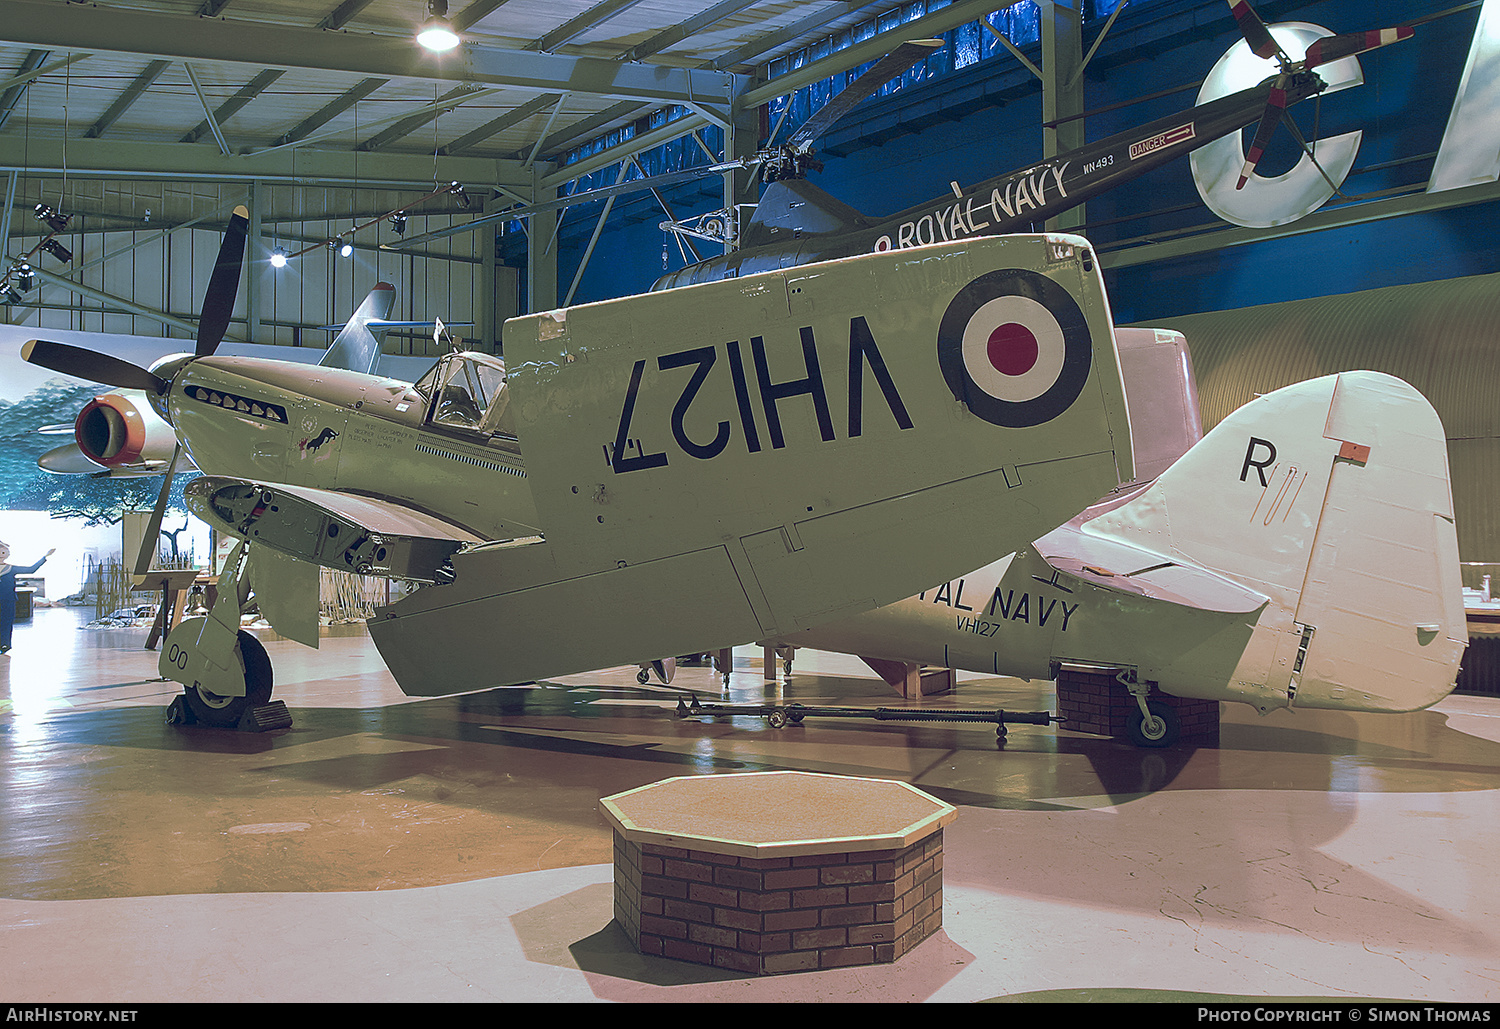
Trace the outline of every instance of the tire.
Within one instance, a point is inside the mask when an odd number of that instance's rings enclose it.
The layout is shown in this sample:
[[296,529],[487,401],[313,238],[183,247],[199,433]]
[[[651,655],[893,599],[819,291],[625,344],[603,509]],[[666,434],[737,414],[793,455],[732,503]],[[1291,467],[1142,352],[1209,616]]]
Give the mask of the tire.
[[1145,748],[1163,748],[1172,746],[1179,740],[1181,728],[1176,709],[1164,702],[1152,699],[1147,705],[1153,717],[1153,723],[1149,725],[1139,709],[1133,710],[1127,720],[1127,737],[1135,746]]
[[238,633],[238,647],[245,666],[246,694],[241,697],[223,697],[191,687],[186,689],[187,705],[197,723],[220,728],[235,728],[248,710],[269,703],[273,688],[273,674],[270,658],[262,644],[249,632],[240,629]]

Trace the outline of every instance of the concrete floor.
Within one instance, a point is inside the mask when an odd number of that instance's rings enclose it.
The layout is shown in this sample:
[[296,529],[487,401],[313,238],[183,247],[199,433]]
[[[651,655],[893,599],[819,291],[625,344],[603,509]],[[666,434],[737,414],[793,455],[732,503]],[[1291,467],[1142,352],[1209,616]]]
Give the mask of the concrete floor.
[[[326,638],[318,652],[284,641],[267,643],[294,728],[261,736],[164,725],[162,714],[176,689],[155,679],[155,654],[141,650],[144,630],[85,630],[81,613],[54,608],[21,625],[0,670],[0,998],[8,1002],[299,1001],[948,1001],[1218,997],[1500,1001],[1500,699],[1452,696],[1430,711],[1394,716],[1280,712],[1263,720],[1241,705],[1226,705],[1220,746],[1151,751],[1054,727],[1014,726],[1002,752],[990,726],[817,720],[775,731],[758,718],[677,720],[673,690],[637,688],[632,667],[569,677],[548,685],[426,700],[404,698],[365,637]],[[904,780],[960,808],[946,832],[944,928],[896,964],[758,979],[636,954],[611,920],[611,838],[598,799],[674,775],[797,769]],[[730,688],[736,702],[774,692],[809,704],[893,705],[896,696],[854,659],[800,651],[789,683],[765,686],[758,648],[740,650]],[[976,677],[930,707],[1050,709],[1049,685]],[[680,668],[676,682],[717,700],[719,681],[709,669]]]

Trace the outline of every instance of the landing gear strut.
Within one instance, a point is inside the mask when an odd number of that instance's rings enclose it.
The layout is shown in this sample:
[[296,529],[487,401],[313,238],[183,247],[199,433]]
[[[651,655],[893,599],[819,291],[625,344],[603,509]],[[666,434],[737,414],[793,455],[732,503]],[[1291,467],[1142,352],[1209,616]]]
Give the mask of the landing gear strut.
[[1127,717],[1126,733],[1132,744],[1144,748],[1163,748],[1171,746],[1179,740],[1181,729],[1180,720],[1175,709],[1163,701],[1146,699],[1150,689],[1150,683],[1136,682],[1134,671],[1120,672],[1119,680],[1127,687],[1137,703],[1138,708]]

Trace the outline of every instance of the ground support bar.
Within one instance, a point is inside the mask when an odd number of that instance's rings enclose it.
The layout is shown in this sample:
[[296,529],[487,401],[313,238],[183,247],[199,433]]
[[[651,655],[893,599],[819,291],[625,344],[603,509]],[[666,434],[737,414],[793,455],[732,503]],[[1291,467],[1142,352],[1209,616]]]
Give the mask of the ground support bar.
[[997,742],[1003,743],[1007,735],[1007,724],[1047,725],[1064,719],[1049,712],[1018,712],[1001,709],[989,710],[923,710],[907,708],[863,708],[805,705],[798,703],[784,704],[728,704],[700,702],[695,694],[678,700],[676,716],[682,718],[746,715],[764,717],[773,728],[800,723],[805,717],[866,718],[882,721],[959,722],[989,723],[996,725]]

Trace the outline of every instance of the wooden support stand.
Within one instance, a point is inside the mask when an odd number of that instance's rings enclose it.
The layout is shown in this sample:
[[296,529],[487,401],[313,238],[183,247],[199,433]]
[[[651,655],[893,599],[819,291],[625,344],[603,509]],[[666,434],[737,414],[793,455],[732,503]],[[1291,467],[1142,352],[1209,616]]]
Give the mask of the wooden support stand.
[[155,620],[143,649],[154,650],[159,643],[181,619],[187,596],[186,590],[199,578],[199,572],[195,569],[179,570],[151,570],[142,577],[136,588],[162,591],[162,598]]
[[862,657],[861,659],[885,681],[906,699],[913,699],[952,691],[956,684],[956,671],[951,668],[939,668],[876,658]]

